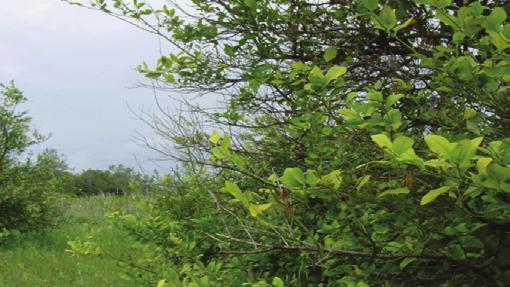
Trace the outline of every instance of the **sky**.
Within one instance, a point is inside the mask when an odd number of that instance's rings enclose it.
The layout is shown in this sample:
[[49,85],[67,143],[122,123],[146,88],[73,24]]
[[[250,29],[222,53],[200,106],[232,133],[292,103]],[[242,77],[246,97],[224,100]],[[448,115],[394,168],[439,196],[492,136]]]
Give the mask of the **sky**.
[[172,164],[151,161],[156,155],[133,139],[137,132],[150,136],[152,131],[137,119],[129,109],[155,110],[155,102],[152,90],[141,88],[133,88],[143,77],[133,69],[143,62],[154,63],[159,55],[159,42],[157,37],[102,13],[67,4],[59,0],[2,0],[0,23],[0,82],[5,83],[14,80],[17,87],[22,90],[29,101],[26,107],[33,118],[33,125],[42,133],[51,135],[50,139],[38,147],[36,151],[47,147],[54,148],[65,156],[70,166],[77,171],[85,169],[103,169],[112,164],[122,164],[135,167],[140,164],[147,170],[157,169],[163,171]]

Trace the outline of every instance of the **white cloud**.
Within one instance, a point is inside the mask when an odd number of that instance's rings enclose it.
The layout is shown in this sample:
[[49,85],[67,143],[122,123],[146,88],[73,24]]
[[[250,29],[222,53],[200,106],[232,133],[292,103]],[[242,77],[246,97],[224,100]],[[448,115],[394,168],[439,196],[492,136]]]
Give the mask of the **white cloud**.
[[57,1],[47,0],[27,0],[19,1],[11,0],[7,3],[3,3],[3,8],[4,12],[3,23],[6,20],[12,20],[13,16],[25,23],[43,22],[49,16],[56,6],[58,4],[62,4]]
[[151,132],[140,123],[132,120],[126,102],[135,107],[143,105],[147,107],[153,106],[152,91],[140,89],[126,89],[142,77],[131,68],[145,60],[152,62],[159,56],[158,39],[153,35],[140,31],[125,23],[101,13],[70,5],[57,0],[3,0],[0,21],[0,40],[0,83],[14,79],[30,101],[29,109],[34,119],[34,124],[44,132],[51,132],[54,136],[44,145],[57,148],[61,152],[68,154],[70,164],[78,169],[89,168],[105,168],[109,165],[119,163],[134,165],[133,155],[138,154],[141,159],[149,155],[148,151],[131,143],[135,129],[147,133]]

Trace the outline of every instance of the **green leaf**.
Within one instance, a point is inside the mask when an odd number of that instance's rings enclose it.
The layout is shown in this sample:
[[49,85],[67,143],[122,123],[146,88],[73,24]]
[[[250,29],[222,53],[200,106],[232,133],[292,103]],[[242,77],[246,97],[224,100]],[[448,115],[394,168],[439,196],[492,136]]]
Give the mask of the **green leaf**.
[[481,157],[477,159],[477,169],[480,175],[486,175],[487,173],[487,169],[488,165],[494,160],[492,158],[482,157]]
[[462,32],[461,31],[457,31],[453,34],[452,39],[453,41],[457,43],[459,43],[463,41],[465,39],[466,35]]
[[219,191],[230,193],[236,193],[241,192],[237,184],[230,181],[225,181],[225,186]]
[[330,47],[326,49],[323,56],[325,61],[328,62],[329,62],[335,58],[336,58],[337,54],[337,49],[334,47]]
[[509,179],[510,179],[510,167],[504,167],[496,163],[492,163],[486,168],[487,174],[492,177],[496,178],[499,182],[503,182]]
[[253,10],[257,9],[256,8],[257,2],[257,0],[244,0],[245,5],[252,9]]
[[393,145],[391,141],[386,134],[379,134],[377,135],[373,135],[371,136],[372,140],[382,148],[391,149],[392,145]]
[[306,179],[304,174],[300,168],[286,168],[284,172],[282,177],[280,178],[282,183],[288,187],[291,188],[295,189],[299,189],[303,188],[306,182]]
[[452,16],[445,12],[441,11],[437,11],[436,16],[440,21],[456,30],[458,30],[460,25],[457,22],[457,18]]
[[249,209],[250,207],[250,203],[248,198],[240,189],[237,184],[229,181],[225,181],[225,185],[224,187],[220,189],[220,191],[225,192],[231,194],[234,198],[242,203],[244,207]]
[[465,235],[467,236],[462,236],[458,238],[458,240],[461,245],[464,249],[468,249],[470,251],[475,251],[484,249],[484,245],[482,241],[476,237],[471,235]]
[[229,158],[229,160],[237,166],[243,168],[241,169],[245,169],[247,167],[247,163],[244,157],[238,154],[232,154]]
[[357,185],[357,191],[359,191],[368,183],[370,179],[370,175],[366,175],[364,176],[360,179],[358,184]]
[[510,41],[500,32],[491,31],[487,31],[491,43],[500,51],[502,51],[509,47],[510,47]]
[[316,171],[314,170],[307,170],[307,171],[305,174],[305,181],[307,185],[311,186],[315,186],[317,185],[319,181],[319,177]]
[[372,11],[376,10],[378,7],[378,0],[361,0],[362,5],[369,10]]
[[400,263],[400,269],[402,270],[408,265],[417,259],[413,257],[407,257],[403,259]]
[[334,66],[330,68],[326,74],[325,77],[327,80],[329,82],[336,79],[347,72],[347,68],[346,67],[338,66]]
[[433,3],[432,5],[437,8],[441,8],[439,9],[445,8],[451,5],[452,4],[452,0],[434,0],[430,1]]
[[221,138],[221,134],[216,130],[214,130],[210,138],[209,137],[209,141],[213,143],[214,144],[216,144]]
[[211,152],[216,158],[221,159],[228,159],[231,155],[230,151],[226,148],[221,146],[217,147],[215,147],[211,149]]
[[510,23],[503,26],[503,28],[502,35],[508,39],[510,39]]
[[510,66],[495,66],[497,67],[493,67],[485,68],[483,71],[485,74],[491,77],[505,77],[510,76]]
[[383,98],[383,94],[379,91],[374,90],[370,90],[367,95],[367,97],[370,101],[381,102],[382,102]]
[[335,189],[339,188],[342,182],[341,173],[341,171],[339,170],[335,170],[327,174],[322,176],[321,178],[321,182],[328,185],[332,185]]
[[411,191],[406,187],[403,188],[391,189],[390,189],[383,192],[378,195],[378,197],[384,197],[390,195],[394,195],[407,194]]
[[393,131],[396,131],[402,124],[402,116],[401,112],[397,109],[391,109],[384,117],[385,119],[388,123]]
[[283,280],[278,277],[274,277],[272,281],[272,285],[275,287],[285,287]]
[[171,74],[163,74],[163,76],[166,82],[169,83],[175,83],[175,77]]
[[475,155],[478,147],[483,140],[483,137],[479,137],[472,140],[463,140],[455,144],[453,149],[450,155],[450,159],[459,165],[462,170],[466,170],[471,165],[471,161]]
[[482,14],[485,8],[479,1],[473,2],[475,3],[470,4],[471,12],[473,16],[478,16]]
[[399,155],[403,154],[409,150],[413,146],[414,142],[414,140],[406,136],[398,136],[392,144],[391,151],[397,155]]
[[447,139],[441,136],[435,135],[428,135],[426,136],[425,137],[425,141],[430,150],[444,158],[450,158],[450,156],[455,146],[455,144],[450,143]]
[[502,146],[503,148],[503,142],[501,141],[491,141],[489,144],[489,149],[491,154],[498,154],[502,152],[503,151]]
[[159,72],[148,72],[150,73],[146,73],[145,76],[145,77],[153,79],[157,79],[163,74]]
[[450,0],[415,0],[416,3],[428,5],[438,8],[444,8],[450,5],[452,1]]
[[234,57],[236,52],[235,48],[234,47],[227,44],[225,44],[224,49],[225,54],[230,57]]
[[442,159],[431,159],[433,160],[429,160],[424,163],[427,167],[428,166],[436,168],[446,168],[444,169],[451,167],[451,163],[450,165],[446,160]]
[[266,204],[250,204],[249,207],[249,211],[251,216],[256,217],[263,212],[268,209],[271,205],[270,203]]
[[340,108],[339,113],[343,116],[348,120],[359,119],[361,119],[360,115],[356,112],[352,110],[348,109],[341,109]]
[[473,118],[477,116],[477,114],[476,110],[475,110],[471,108],[466,108],[464,112],[463,119],[468,120]]
[[391,94],[391,95],[387,97],[385,106],[388,108],[395,104],[395,103],[403,97],[404,97],[404,94]]
[[227,150],[230,148],[232,140],[230,136],[229,135],[225,135],[224,134],[223,139],[220,145],[221,147]]
[[322,71],[318,66],[314,66],[310,72],[310,76],[321,78],[325,77],[324,76]]
[[406,20],[406,21],[394,28],[394,31],[397,32],[407,27],[413,23],[414,19],[415,18],[410,18]]
[[402,153],[403,154],[398,155],[396,159],[399,161],[404,162],[415,165],[420,168],[424,168],[424,164],[423,159],[417,156],[414,150],[415,149],[409,148],[409,149]]
[[276,183],[279,179],[279,177],[274,173],[267,179],[270,181],[274,183]]
[[292,63],[292,71],[297,72],[303,72],[308,70],[309,66],[300,61]]
[[320,68],[316,66],[314,66],[310,72],[309,76],[308,78],[311,83],[318,85],[322,85],[323,83],[324,74]]
[[451,186],[442,186],[442,187],[430,191],[425,195],[422,198],[420,202],[421,205],[424,205],[429,203],[433,201],[439,196],[446,192],[453,187]]
[[501,24],[506,20],[507,16],[507,15],[504,9],[500,7],[493,8],[490,15],[485,17],[484,22],[483,20],[482,25],[486,30],[490,31],[499,32],[501,29]]
[[448,256],[453,258],[461,260],[461,259],[465,259],[465,252],[462,247],[457,244],[452,244],[448,246],[447,252]]
[[175,9],[169,9],[167,5],[163,5],[162,10],[167,16],[172,17],[175,15]]
[[382,27],[386,30],[390,30],[394,28],[397,24],[397,19],[395,14],[395,10],[388,6],[385,6],[381,11],[378,17],[377,18]]

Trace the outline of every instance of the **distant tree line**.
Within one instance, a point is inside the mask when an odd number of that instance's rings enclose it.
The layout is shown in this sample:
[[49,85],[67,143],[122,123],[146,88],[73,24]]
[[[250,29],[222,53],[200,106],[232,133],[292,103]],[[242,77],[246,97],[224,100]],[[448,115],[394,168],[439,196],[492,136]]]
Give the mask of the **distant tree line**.
[[88,169],[76,174],[70,176],[68,183],[69,191],[77,195],[122,195],[134,192],[143,191],[148,191],[153,181],[151,177],[142,174],[129,167],[119,164],[121,165],[112,165],[106,170]]

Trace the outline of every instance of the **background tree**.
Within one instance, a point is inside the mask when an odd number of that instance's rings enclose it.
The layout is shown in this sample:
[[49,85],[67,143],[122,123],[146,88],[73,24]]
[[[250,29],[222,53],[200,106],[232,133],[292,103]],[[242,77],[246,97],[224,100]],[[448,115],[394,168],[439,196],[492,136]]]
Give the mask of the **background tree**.
[[20,111],[20,107],[26,100],[21,91],[19,90],[12,84],[8,86],[4,85],[0,85],[0,125],[1,129],[0,138],[0,174],[14,158],[25,151],[30,146],[40,142],[45,138],[29,126],[31,120],[26,111]]
[[25,159],[20,158],[29,147],[42,141],[45,138],[30,126],[31,119],[25,111],[19,111],[20,107],[26,100],[22,93],[11,84],[10,86],[0,85],[0,237],[14,233],[47,228],[52,226],[58,217],[58,208],[66,179],[69,174],[67,165],[63,157],[54,150],[45,150],[34,158],[29,156]]

